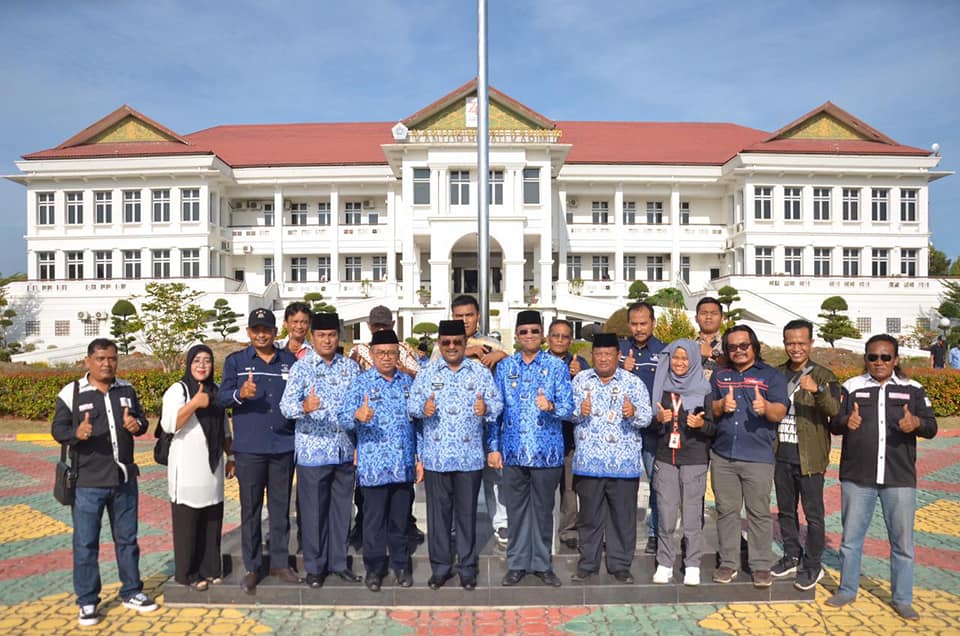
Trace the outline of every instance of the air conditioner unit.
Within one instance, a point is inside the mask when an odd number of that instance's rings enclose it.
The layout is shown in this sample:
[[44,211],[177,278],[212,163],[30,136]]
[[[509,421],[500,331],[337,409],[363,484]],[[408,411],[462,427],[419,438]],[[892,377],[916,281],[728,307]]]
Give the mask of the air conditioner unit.
[[230,208],[235,210],[240,209],[241,209],[245,206],[243,201],[231,201],[229,204]]
[[250,245],[244,245],[242,249],[243,253],[247,254],[252,253],[253,249],[254,248]]
[[364,200],[362,203],[362,207],[365,209],[373,209],[374,207],[373,201],[369,200]]
[[575,198],[568,198],[567,201],[567,206],[570,208],[577,208],[578,206],[578,200]]
[[289,212],[292,208],[292,204],[291,202],[287,200],[288,201],[284,201],[284,210]]
[[261,209],[261,204],[257,201],[250,200],[246,202],[246,207],[251,210],[257,210]]
[[98,312],[100,311],[96,312],[96,318],[99,320],[103,320],[107,318],[108,314],[105,312]]
[[89,318],[89,314],[87,312],[83,311],[79,311],[77,314],[77,318],[80,320],[84,321],[88,319]]

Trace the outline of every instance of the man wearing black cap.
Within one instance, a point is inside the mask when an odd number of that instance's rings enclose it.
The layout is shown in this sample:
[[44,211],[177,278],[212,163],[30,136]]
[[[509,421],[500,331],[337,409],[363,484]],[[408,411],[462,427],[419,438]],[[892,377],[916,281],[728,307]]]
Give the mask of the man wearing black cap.
[[217,400],[222,407],[232,409],[234,437],[233,449],[236,459],[236,473],[240,491],[242,548],[245,571],[241,585],[248,594],[254,593],[259,579],[262,562],[261,514],[265,489],[268,497],[270,533],[270,572],[285,582],[299,582],[299,578],[288,566],[289,508],[294,462],[294,424],[281,413],[279,406],[290,370],[297,359],[287,350],[275,349],[276,320],[272,311],[261,308],[251,312],[248,321],[247,334],[252,344],[248,348],[230,354],[224,361],[223,377]]
[[311,322],[312,351],[294,365],[279,407],[287,417],[296,419],[296,456],[299,508],[303,518],[301,522],[304,567],[307,572],[306,584],[314,588],[321,587],[328,573],[332,573],[349,582],[359,582],[360,578],[350,568],[347,561],[347,542],[356,469],[354,463],[355,439],[340,425],[338,411],[347,390],[359,372],[356,363],[338,353],[340,322],[336,313],[320,313],[313,316]]
[[388,566],[387,549],[389,545],[389,564],[400,587],[410,587],[413,583],[407,530],[415,477],[415,433],[413,423],[407,412],[407,402],[413,378],[398,368],[399,340],[391,328],[373,333],[369,348],[374,367],[360,374],[347,391],[339,411],[339,419],[344,429],[356,433],[358,451],[357,470],[363,505],[363,559],[366,569],[365,585],[372,591],[379,591]]
[[573,581],[581,583],[599,571],[601,552],[605,544],[607,569],[620,583],[632,583],[634,579],[630,570],[636,544],[636,503],[640,477],[643,471],[641,456],[642,443],[641,430],[652,423],[649,393],[640,379],[618,367],[619,359],[617,334],[599,333],[594,335],[592,356],[594,367],[578,374],[573,382],[576,447],[573,465],[575,487],[580,499],[578,522],[580,558]]
[[564,461],[562,419],[572,416],[573,404],[569,370],[561,360],[541,350],[543,331],[540,313],[536,311],[520,311],[516,321],[516,336],[521,348],[519,352],[501,361],[496,367],[495,382],[504,399],[504,411],[489,449],[488,466],[502,470],[510,535],[507,550],[508,571],[501,581],[504,586],[517,585],[529,571],[547,585],[559,587],[561,582],[552,569],[551,558],[554,500]]
[[488,369],[479,362],[465,358],[466,332],[462,320],[440,321],[438,340],[442,357],[422,368],[414,382],[408,402],[408,412],[411,417],[419,419],[417,448],[424,470],[427,497],[428,545],[432,574],[428,584],[431,589],[437,589],[453,576],[454,556],[450,528],[455,527],[456,554],[461,586],[469,591],[476,587],[478,552],[476,542],[476,508],[483,466],[486,462],[485,445],[489,448],[497,418],[502,410],[502,398]]

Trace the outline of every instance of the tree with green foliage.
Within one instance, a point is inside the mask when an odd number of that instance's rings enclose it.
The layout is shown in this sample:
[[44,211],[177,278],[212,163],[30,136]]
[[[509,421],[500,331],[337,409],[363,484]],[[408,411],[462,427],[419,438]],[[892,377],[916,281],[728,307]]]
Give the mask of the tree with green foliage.
[[6,296],[5,282],[0,288],[0,360],[5,361],[10,361],[12,355],[20,351],[20,343],[16,342],[8,342],[8,330],[13,324],[13,319],[16,315],[16,311],[9,307],[9,302]]
[[950,276],[960,277],[960,259],[955,260],[950,266],[948,274]]
[[111,335],[116,343],[119,354],[128,355],[136,349],[133,343],[135,339],[135,333],[141,330],[143,326],[137,314],[136,307],[129,300],[121,299],[116,302],[111,309]]
[[185,351],[188,345],[202,339],[204,330],[209,315],[196,301],[202,294],[198,291],[192,290],[182,283],[165,284],[152,282],[146,284],[146,297],[141,303],[142,339],[161,363],[164,371],[169,371],[176,368],[178,359]]
[[304,295],[304,301],[311,309],[312,313],[336,313],[336,308],[333,306],[325,302],[323,295],[319,292],[309,292]]
[[681,338],[685,338],[694,339],[697,334],[697,330],[691,322],[685,310],[681,307],[674,306],[666,308],[659,312],[654,328],[653,335],[664,343],[669,343]]
[[415,325],[412,330],[413,334],[417,334],[430,336],[438,332],[438,327],[435,323],[429,322],[422,322]]
[[207,313],[212,323],[213,330],[220,334],[224,342],[228,336],[238,332],[241,328],[236,324],[242,316],[231,308],[228,301],[223,298],[219,298],[214,303],[214,308]]
[[836,296],[826,298],[821,305],[822,312],[818,316],[825,321],[818,330],[818,336],[830,344],[831,348],[834,347],[834,343],[841,338],[847,337],[852,338],[860,338],[862,333],[854,326],[849,317],[842,313],[848,310],[848,306],[843,297]]
[[646,302],[654,306],[669,307],[683,307],[684,301],[682,291],[676,288],[668,287],[659,290],[652,295],[646,298]]
[[943,316],[947,318],[954,319],[960,318],[960,282],[944,280],[942,282],[944,292],[940,306],[938,308],[938,312]]
[[647,300],[649,293],[649,288],[642,280],[637,280],[630,284],[628,291],[628,306],[634,302],[641,302]]
[[724,331],[741,319],[742,313],[742,309],[733,309],[732,304],[741,300],[735,287],[728,285],[723,285],[717,292],[717,299],[724,308],[723,317],[724,321],[721,330]]
[[948,271],[952,275],[957,275],[953,271],[960,263],[960,259],[951,266],[951,259],[948,258],[945,253],[935,248],[932,243],[929,243],[929,252],[928,261],[929,275],[947,275]]

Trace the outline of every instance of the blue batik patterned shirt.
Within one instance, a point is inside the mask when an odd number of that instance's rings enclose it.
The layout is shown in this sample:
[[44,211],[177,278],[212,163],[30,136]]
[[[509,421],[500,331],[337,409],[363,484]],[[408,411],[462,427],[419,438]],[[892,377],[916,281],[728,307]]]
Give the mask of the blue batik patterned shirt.
[[[353,438],[341,425],[338,416],[345,393],[358,374],[360,369],[355,362],[338,354],[334,355],[332,362],[328,364],[315,351],[309,351],[306,356],[293,365],[279,408],[286,417],[295,418],[295,459],[298,466],[318,466],[338,464],[353,461],[355,445]],[[320,401],[319,408],[306,415],[303,410],[303,403],[309,394],[312,387]]]
[[[641,430],[652,422],[651,407],[648,393],[642,380],[618,367],[611,379],[604,385],[594,369],[589,369],[578,374],[573,382],[574,402],[574,413],[576,448],[574,453],[573,472],[578,475],[606,478],[639,478],[642,473],[641,451],[642,447]],[[623,418],[622,411],[625,396],[629,398],[635,408],[634,417]],[[581,416],[581,407],[589,390],[591,397],[591,415],[587,417]]]
[[[504,465],[540,468],[562,466],[564,458],[562,421],[569,419],[573,411],[573,401],[569,370],[562,360],[540,350],[530,363],[526,363],[519,352],[499,362],[494,374],[496,384],[504,398],[504,409],[495,437],[488,450],[501,451]],[[540,390],[553,405],[553,411],[541,411],[536,402]]]
[[[348,389],[338,413],[342,427],[356,436],[358,451],[358,478],[361,486],[368,487],[397,483],[413,482],[416,450],[414,425],[407,412],[407,402],[413,380],[407,373],[397,370],[392,380],[388,380],[375,369],[370,369],[361,373]],[[354,414],[362,405],[365,397],[369,397],[369,406],[374,412],[373,418],[366,423],[355,420]]]
[[[441,357],[421,368],[413,384],[407,410],[411,417],[419,419],[417,445],[420,460],[426,470],[441,472],[482,470],[486,462],[485,443],[489,445],[491,436],[497,435],[494,428],[503,407],[502,399],[489,370],[477,361],[465,358],[460,367],[454,372]],[[482,393],[486,406],[486,414],[482,417],[475,416],[473,409],[478,392]],[[436,414],[426,418],[422,408],[431,395],[435,396]]]

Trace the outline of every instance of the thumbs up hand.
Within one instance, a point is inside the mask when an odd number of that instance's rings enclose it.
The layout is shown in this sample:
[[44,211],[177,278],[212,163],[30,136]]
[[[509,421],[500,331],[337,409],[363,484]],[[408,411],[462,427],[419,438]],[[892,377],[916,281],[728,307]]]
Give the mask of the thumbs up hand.
[[798,385],[800,389],[805,390],[811,393],[817,393],[819,390],[817,383],[809,373],[800,376]]
[[424,415],[427,417],[433,417],[436,413],[436,408],[435,393],[432,393],[425,403],[423,409]]
[[657,420],[662,423],[670,422],[673,418],[673,414],[672,410],[665,409],[659,401],[656,404],[658,410],[657,415]]
[[309,393],[302,403],[302,407],[305,414],[310,413],[319,409],[321,405],[321,402],[315,391],[315,388],[312,384]]
[[634,357],[632,347],[627,356],[624,360],[622,365],[624,370],[632,372],[636,365],[636,361]]
[[764,416],[766,412],[767,401],[762,397],[760,390],[759,385],[755,385],[755,396],[752,403],[752,407],[755,413],[760,416]]
[[473,411],[476,416],[482,417],[486,412],[486,405],[483,399],[482,392],[478,392],[473,407]]
[[636,410],[634,405],[630,400],[628,396],[625,396],[623,401],[622,408],[622,414],[624,418],[632,418],[635,414]]
[[83,420],[77,427],[75,434],[77,439],[83,441],[88,439],[92,436],[93,428],[92,424],[90,421],[90,413],[87,411]]
[[573,356],[571,362],[569,366],[569,370],[571,375],[571,377],[575,377],[582,369],[581,365],[577,356]]
[[538,407],[542,411],[547,411],[551,410],[552,406],[550,402],[543,393],[543,389],[539,387],[538,392],[536,399],[536,403]]
[[847,423],[848,429],[852,430],[856,430],[861,426],[862,420],[859,410],[859,403],[855,402],[854,403],[852,412],[848,418]]
[[369,396],[365,395],[361,407],[356,410],[354,415],[355,419],[363,423],[366,423],[371,421],[374,415],[374,411],[369,404]]
[[920,424],[919,418],[911,413],[907,404],[905,404],[903,408],[903,418],[898,423],[900,430],[905,433],[911,433],[918,429]]
[[130,411],[128,407],[124,407],[123,419],[123,423],[122,425],[124,429],[131,433],[137,433],[140,429],[140,423],[137,419],[130,415]]
[[728,393],[724,399],[723,403],[724,411],[728,413],[735,412],[737,407],[736,399],[734,395],[734,391],[732,386],[728,389]]
[[210,395],[205,392],[205,385],[201,383],[197,392],[193,397],[193,401],[198,409],[208,407],[210,403]]
[[240,399],[251,399],[256,396],[257,386],[254,380],[253,372],[251,369],[246,380],[241,387],[239,394]]
[[703,410],[698,413],[688,413],[687,421],[686,423],[688,428],[698,429],[703,427],[705,416]]
[[583,417],[589,417],[592,412],[592,402],[591,391],[589,388],[586,392],[586,396],[581,405],[580,411]]

